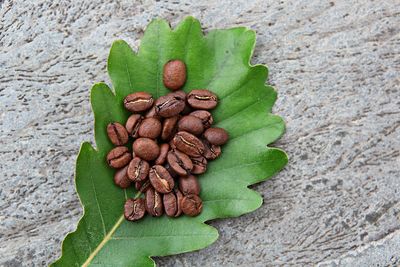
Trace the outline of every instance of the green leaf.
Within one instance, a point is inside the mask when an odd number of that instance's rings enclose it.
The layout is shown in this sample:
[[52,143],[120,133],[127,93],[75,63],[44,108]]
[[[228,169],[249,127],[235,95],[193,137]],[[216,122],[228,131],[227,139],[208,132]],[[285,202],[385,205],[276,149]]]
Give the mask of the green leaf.
[[[75,232],[68,234],[62,245],[62,255],[52,266],[153,266],[155,262],[149,257],[169,255],[201,249],[213,243],[218,237],[218,230],[204,223],[212,219],[239,216],[257,209],[262,203],[262,199],[258,193],[248,188],[248,186],[265,180],[281,170],[287,162],[287,155],[279,149],[267,147],[268,144],[278,139],[284,132],[284,122],[280,117],[270,114],[273,105],[276,99],[276,93],[272,87],[265,85],[268,74],[267,67],[260,65],[253,66],[249,64],[255,44],[255,32],[242,27],[225,30],[213,30],[204,36],[198,21],[189,16],[173,30],[169,26],[165,20],[155,20],[150,23],[143,37],[139,51],[135,54],[125,41],[115,41],[112,46],[108,61],[108,71],[113,84],[114,92],[104,83],[95,84],[91,91],[91,101],[95,119],[95,132],[96,150],[88,143],[83,143],[77,160],[75,181],[77,190],[84,209],[84,213]],[[112,146],[106,135],[106,125],[113,121],[125,122],[129,114],[123,109],[122,100],[127,94],[137,91],[148,91],[156,98],[168,92],[162,82],[162,66],[170,59],[181,59],[187,64],[188,78],[184,88],[187,92],[196,88],[206,88],[216,93],[220,100],[219,105],[213,112],[216,124],[224,128],[229,132],[231,139],[223,148],[223,153],[220,158],[210,163],[207,172],[199,177],[202,189],[201,196],[204,202],[203,211],[200,216],[193,218],[182,216],[178,218],[169,218],[165,216],[158,218],[147,216],[142,220],[134,223],[126,221],[123,217],[123,204],[128,197],[133,197],[136,193],[134,189],[122,190],[113,184],[113,170],[106,165],[105,156]]]

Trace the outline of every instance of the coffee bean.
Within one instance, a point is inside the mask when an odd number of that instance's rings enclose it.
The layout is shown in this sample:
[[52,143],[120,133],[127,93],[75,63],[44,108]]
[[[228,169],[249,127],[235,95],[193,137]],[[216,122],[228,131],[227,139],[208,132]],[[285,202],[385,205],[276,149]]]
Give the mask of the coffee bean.
[[159,165],[154,165],[150,170],[149,174],[149,178],[152,185],[155,190],[161,193],[167,193],[171,192],[174,187],[174,181],[170,174],[163,166]]
[[145,179],[147,180],[136,182],[135,183],[135,187],[137,191],[142,192],[142,193],[147,191],[150,187],[151,189],[151,184],[149,180],[150,179]]
[[197,157],[192,157],[191,160],[193,164],[193,168],[191,171],[191,173],[196,174],[201,174],[206,172],[207,166],[207,160],[205,157],[201,156]]
[[203,140],[204,147],[204,151],[203,156],[208,160],[213,160],[220,156],[221,152],[221,148],[220,146],[212,145],[206,140]]
[[152,139],[155,139],[160,135],[161,131],[161,123],[158,119],[154,118],[145,118],[140,125],[138,132],[138,133],[140,137],[144,137]]
[[217,96],[213,93],[208,90],[203,89],[200,89],[196,90],[192,90],[187,96],[187,101],[192,108],[197,109],[205,109],[207,110],[215,108],[217,104]]
[[204,129],[204,127],[202,122],[198,117],[188,115],[181,118],[178,123],[178,131],[185,131],[191,133],[195,135],[200,135],[203,133]]
[[153,216],[159,217],[160,216],[163,214],[163,203],[161,194],[152,188],[150,188],[146,191],[145,195],[145,199],[146,205],[145,205],[147,212]]
[[187,155],[177,150],[172,150],[168,152],[167,160],[172,169],[179,175],[185,176],[189,174],[193,167],[192,161],[190,159]]
[[128,150],[129,149],[124,146],[118,146],[111,150],[107,155],[107,163],[108,163],[110,167],[117,168],[121,168],[127,165],[131,159],[132,157],[131,152],[130,154]]
[[204,151],[204,146],[202,142],[195,136],[189,133],[184,131],[180,131],[174,136],[173,141],[173,142],[177,149],[190,156],[195,157],[202,155]]
[[161,135],[161,139],[164,140],[169,140],[174,135],[176,131],[176,127],[179,117],[180,116],[174,116],[172,117],[166,118],[163,123],[163,125]]
[[189,176],[180,176],[179,179],[179,188],[184,195],[192,194],[199,195],[200,193],[200,186],[196,177],[192,175],[187,175]]
[[145,207],[145,203],[144,199],[140,198],[134,199],[130,198],[126,200],[124,207],[124,216],[127,220],[131,221],[135,221],[140,219],[144,216],[146,211]]
[[185,101],[181,97],[172,95],[166,95],[159,98],[158,98],[156,102],[155,107],[157,114],[161,116],[166,118],[175,116],[179,114],[185,107]]
[[120,146],[126,144],[128,141],[128,134],[124,126],[117,122],[112,123],[108,124],[107,129],[107,133],[109,138],[114,145]]
[[202,209],[202,201],[200,197],[196,195],[190,194],[192,195],[188,195],[184,196],[181,202],[181,206],[183,213],[189,216],[196,216],[201,213]]
[[168,144],[165,143],[160,146],[160,153],[158,157],[155,161],[155,164],[158,165],[163,165],[165,163],[167,156],[167,154],[169,150],[169,144]]
[[147,110],[152,107],[154,101],[152,97],[149,93],[145,92],[135,92],[137,93],[129,94],[124,100],[124,105],[126,109],[132,112],[141,112]]
[[127,174],[129,179],[134,182],[141,181],[146,179],[148,175],[150,167],[148,162],[138,157],[134,157],[131,161],[128,166]]
[[133,146],[133,151],[135,155],[147,161],[155,160],[158,156],[160,152],[159,146],[157,144],[154,140],[147,138],[139,138],[134,141],[132,148]]
[[192,112],[188,115],[194,116],[198,118],[202,121],[204,128],[204,129],[208,129],[212,124],[213,122],[213,118],[210,112],[209,112],[205,110],[197,110]]
[[186,67],[185,63],[180,60],[170,60],[164,65],[163,72],[163,80],[164,86],[172,90],[177,90],[182,87],[185,83],[186,79]]
[[163,195],[163,203],[165,212],[167,216],[174,217],[179,217],[182,212],[181,207],[181,203],[180,203],[183,197],[182,193],[179,190],[175,189],[174,191]]
[[216,128],[211,128],[207,129],[204,133],[204,136],[210,144],[215,145],[222,145],[226,143],[228,141],[229,137],[228,133],[223,128],[219,128],[215,127]]
[[143,118],[141,115],[137,114],[132,114],[128,119],[125,125],[125,127],[130,136],[134,137],[132,138],[136,138],[139,136],[138,133],[139,127],[143,119]]
[[127,175],[127,172],[128,166],[125,167],[116,171],[114,177],[114,183],[118,186],[122,188],[127,188],[131,185],[131,181],[129,179]]
[[155,105],[153,105],[153,107],[148,110],[145,114],[144,117],[147,118],[155,118],[161,121],[162,117],[157,114],[155,107]]

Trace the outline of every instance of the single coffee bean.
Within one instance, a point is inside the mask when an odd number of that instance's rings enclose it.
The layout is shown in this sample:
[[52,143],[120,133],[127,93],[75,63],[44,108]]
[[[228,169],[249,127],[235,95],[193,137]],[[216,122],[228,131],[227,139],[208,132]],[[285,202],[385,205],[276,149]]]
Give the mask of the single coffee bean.
[[161,116],[166,118],[175,116],[179,114],[185,107],[185,100],[178,96],[170,95],[166,95],[159,98],[158,98],[155,104],[155,107],[157,114]]
[[146,191],[145,195],[145,199],[146,205],[145,205],[147,212],[153,216],[159,217],[160,216],[163,214],[163,203],[161,194],[152,188],[150,188]]
[[174,217],[177,210],[177,199],[175,194],[173,193],[175,192],[169,192],[171,193],[164,194],[163,197],[163,204],[166,215],[170,217]]
[[184,62],[180,60],[170,60],[164,65],[163,72],[163,82],[165,87],[172,90],[177,90],[182,87],[185,83],[186,79],[186,66]]
[[170,174],[163,166],[159,165],[154,165],[150,170],[149,174],[149,178],[152,185],[155,190],[161,193],[167,193],[171,192],[174,187],[174,181],[171,175]]
[[176,127],[179,117],[180,116],[174,116],[172,117],[166,118],[163,123],[163,125],[161,135],[161,139],[164,140],[169,140],[174,135],[176,131]]
[[161,123],[158,119],[154,118],[145,118],[140,125],[138,132],[138,133],[140,137],[144,137],[152,139],[155,139],[160,135],[161,131]]
[[165,163],[169,149],[169,144],[165,143],[160,146],[160,153],[158,157],[155,161],[155,164],[158,165],[163,165]]
[[150,167],[148,162],[138,157],[134,157],[131,161],[128,166],[127,174],[130,180],[134,182],[141,181],[142,181],[146,179],[148,175]]
[[125,167],[116,171],[114,177],[114,183],[118,186],[122,188],[127,188],[131,185],[131,181],[129,179],[127,175],[127,172],[128,166]]
[[128,133],[124,127],[124,126],[117,122],[112,123],[108,124],[107,129],[107,133],[109,138],[113,144],[119,146],[123,145],[127,143],[129,138],[128,135]]
[[187,155],[177,150],[172,150],[168,152],[167,160],[172,169],[179,175],[185,176],[189,174],[193,167],[192,161],[190,159]]
[[179,217],[182,212],[180,203],[183,197],[182,193],[178,190],[177,189],[172,192],[163,195],[163,204],[166,215],[172,217]]
[[181,206],[183,213],[189,216],[196,216],[201,213],[202,209],[202,201],[200,197],[196,195],[190,194],[192,195],[188,195],[184,196],[181,202]]
[[132,112],[140,112],[145,111],[152,107],[154,101],[151,94],[150,94],[146,92],[135,92],[137,93],[129,94],[124,100],[124,105],[126,109]]
[[139,136],[138,133],[139,127],[143,119],[143,118],[141,115],[137,114],[132,114],[128,119],[126,122],[125,127],[130,136],[134,137],[132,138],[136,138]]
[[152,187],[151,186],[149,179],[145,179],[147,180],[136,182],[135,183],[135,187],[137,191],[142,192],[142,193],[147,191],[147,190]]
[[191,133],[195,135],[200,135],[203,133],[204,129],[204,127],[202,122],[198,117],[188,115],[181,118],[178,123],[178,131],[185,131]]
[[131,221],[135,221],[140,219],[144,216],[146,211],[145,207],[145,203],[144,199],[140,198],[134,199],[130,198],[126,200],[124,207],[124,216],[127,220]]
[[121,168],[127,165],[130,161],[132,157],[131,152],[130,154],[128,150],[129,149],[124,146],[120,146],[113,148],[107,155],[107,163],[108,163],[110,167],[117,168]]
[[134,141],[132,148],[133,146],[133,151],[135,155],[147,161],[155,160],[158,156],[160,152],[159,146],[157,144],[154,140],[147,138],[139,138]]
[[197,109],[205,109],[207,110],[215,108],[217,104],[217,97],[215,94],[208,90],[203,89],[200,89],[196,90],[192,90],[187,96],[187,101],[192,108]]
[[153,105],[153,107],[148,110],[145,114],[144,117],[147,118],[155,118],[159,120],[160,120],[163,118],[157,114],[155,107],[155,105]]
[[223,128],[219,128],[215,127],[216,128],[211,128],[207,129],[204,133],[204,136],[210,144],[215,145],[222,145],[226,143],[228,141],[229,137],[228,133]]
[[221,148],[220,146],[212,145],[206,140],[202,140],[205,149],[204,150],[203,156],[208,160],[213,160],[220,156],[221,152]]
[[176,217],[180,216],[182,212],[181,203],[184,196],[178,188],[175,188],[174,191],[177,198],[177,208],[178,208],[176,213],[175,216]]
[[196,174],[201,174],[206,172],[207,166],[207,160],[205,157],[201,156],[197,157],[192,157],[191,160],[193,164],[193,168],[191,171],[191,173]]
[[178,178],[179,176],[172,168],[167,162],[164,166],[165,168],[170,174],[173,178]]
[[192,112],[188,115],[194,116],[198,118],[202,121],[204,128],[204,129],[208,129],[212,124],[213,122],[213,118],[210,112],[209,112],[205,110],[197,110]]
[[190,156],[195,157],[202,155],[204,151],[204,146],[202,142],[195,136],[189,133],[184,131],[180,131],[174,136],[173,141],[173,142],[177,149]]
[[200,193],[200,186],[196,177],[192,175],[188,175],[190,176],[181,176],[179,179],[179,188],[184,195],[192,194],[199,195]]

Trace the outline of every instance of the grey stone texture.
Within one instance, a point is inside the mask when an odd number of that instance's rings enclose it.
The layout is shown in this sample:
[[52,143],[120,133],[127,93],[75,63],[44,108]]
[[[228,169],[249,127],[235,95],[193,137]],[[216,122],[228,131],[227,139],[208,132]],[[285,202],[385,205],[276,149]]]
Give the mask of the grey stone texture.
[[201,20],[205,30],[238,26],[247,26],[257,31],[257,43],[252,63],[268,64],[270,72],[269,82],[276,87],[279,95],[274,111],[287,121],[287,133],[273,145],[287,150],[290,160],[286,168],[272,179],[253,187],[263,195],[264,203],[257,211],[239,218],[219,220],[210,223],[221,231],[219,240],[202,251],[155,259],[159,266],[400,266],[400,1],[349,1],[345,0],[287,1],[258,0],[236,1],[213,0],[177,1],[121,1],[103,0],[59,1],[22,1],[2,0],[0,6],[0,266],[45,266],[60,256],[61,241],[67,233],[75,228],[82,211],[73,183],[74,164],[81,141],[93,141],[93,117],[89,102],[89,89],[94,82],[104,81],[111,84],[106,71],[106,59],[113,39],[124,39],[137,49],[146,26],[152,18],[159,17],[169,20],[173,26],[189,14]]

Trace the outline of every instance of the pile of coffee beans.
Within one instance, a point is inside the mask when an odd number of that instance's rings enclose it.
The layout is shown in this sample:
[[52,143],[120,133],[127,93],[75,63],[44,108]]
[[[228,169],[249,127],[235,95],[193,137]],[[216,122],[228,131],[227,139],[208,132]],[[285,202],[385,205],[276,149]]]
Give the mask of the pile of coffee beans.
[[[129,198],[124,205],[124,215],[127,220],[133,221],[141,219],[146,212],[153,216],[160,216],[164,213],[171,217],[178,217],[183,213],[189,216],[197,216],[202,210],[202,201],[200,197],[200,186],[196,175],[206,172],[208,161],[216,159],[221,153],[221,145],[225,144],[229,138],[228,133],[222,128],[212,127],[213,118],[209,110],[216,108],[218,101],[217,96],[209,90],[201,89],[196,89],[187,94],[180,89],[186,82],[186,67],[183,61],[177,60],[171,60],[164,65],[163,79],[164,85],[173,92],[155,99],[148,92],[137,92],[126,96],[123,103],[126,109],[132,113],[124,125],[117,122],[110,123],[107,127],[107,133],[110,140],[115,146],[107,155],[107,162],[110,167],[117,169],[114,176],[114,183],[121,188],[127,188],[132,185],[140,192],[144,193],[145,198]],[[133,140],[132,151],[126,146],[130,138]]]

